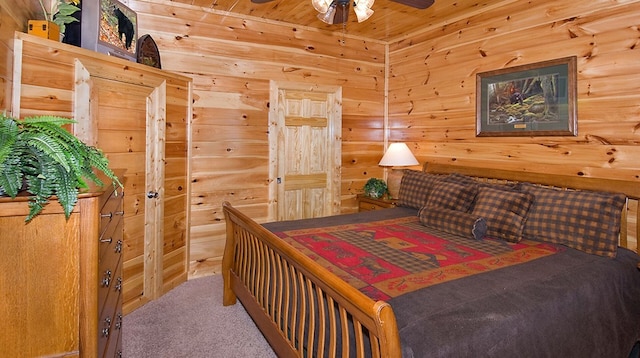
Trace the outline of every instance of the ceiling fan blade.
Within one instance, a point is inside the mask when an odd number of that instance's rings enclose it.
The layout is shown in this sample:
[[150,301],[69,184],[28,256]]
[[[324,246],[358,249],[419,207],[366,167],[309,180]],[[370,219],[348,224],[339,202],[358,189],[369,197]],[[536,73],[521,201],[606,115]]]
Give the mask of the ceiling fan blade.
[[433,4],[435,0],[391,0],[399,3],[409,6],[420,9],[425,9],[429,7]]
[[251,2],[261,4],[261,3],[265,3],[273,1],[274,0],[251,0]]

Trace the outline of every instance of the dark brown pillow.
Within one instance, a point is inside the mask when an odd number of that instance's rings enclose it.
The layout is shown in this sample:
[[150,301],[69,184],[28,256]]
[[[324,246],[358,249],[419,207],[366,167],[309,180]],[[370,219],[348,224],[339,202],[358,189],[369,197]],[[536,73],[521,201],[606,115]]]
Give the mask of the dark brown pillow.
[[587,191],[579,191],[559,190],[541,187],[523,183],[522,188],[536,197],[529,212],[524,231],[524,238],[562,244],[592,254],[608,257],[615,257],[617,253],[618,239],[620,228],[621,211],[626,200],[625,196],[621,194]]
[[493,186],[481,186],[475,201],[472,214],[476,216],[480,216],[486,219],[487,223],[487,231],[486,236],[491,238],[502,239],[511,242],[519,242],[522,238],[528,211],[532,203],[534,198],[532,194],[513,190],[507,187],[500,188]]
[[457,173],[452,173],[447,175],[444,179],[445,180],[451,182],[455,182],[465,184],[473,185],[479,183],[475,179],[469,176]]
[[477,184],[473,183],[461,183],[442,180],[435,183],[425,205],[432,208],[439,208],[459,211],[464,212],[469,212],[478,190]]
[[485,219],[472,214],[453,210],[438,208],[425,207],[420,210],[418,215],[421,223],[426,226],[431,228],[461,236],[466,238],[470,238],[478,240],[482,240],[485,236],[487,229],[487,225]]
[[398,202],[398,206],[408,207],[416,209],[420,209],[425,205],[428,196],[435,182],[439,181],[444,176],[435,174],[429,174],[421,171],[405,169],[403,172],[399,193]]

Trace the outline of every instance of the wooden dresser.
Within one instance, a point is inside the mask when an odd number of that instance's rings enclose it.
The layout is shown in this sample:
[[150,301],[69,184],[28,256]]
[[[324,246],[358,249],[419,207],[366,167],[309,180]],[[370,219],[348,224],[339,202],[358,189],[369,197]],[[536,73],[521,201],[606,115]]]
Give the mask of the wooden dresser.
[[361,194],[357,194],[358,211],[369,211],[382,209],[387,208],[395,207],[398,200],[394,199],[378,198],[374,198]]
[[123,216],[122,191],[109,186],[105,190],[82,194],[70,218],[66,220],[59,204],[55,200],[46,206],[44,211],[29,223],[24,222],[28,209],[27,199],[23,197],[13,199],[0,197],[0,339],[0,357],[65,356],[78,357],[119,357],[121,353],[122,293],[122,262]]

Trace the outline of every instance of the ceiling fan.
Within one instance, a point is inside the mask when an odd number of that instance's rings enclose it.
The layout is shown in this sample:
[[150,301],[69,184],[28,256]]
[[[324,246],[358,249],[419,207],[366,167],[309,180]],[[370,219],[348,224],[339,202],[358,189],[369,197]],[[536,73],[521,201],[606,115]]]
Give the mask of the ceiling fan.
[[[319,12],[318,17],[320,20],[328,24],[345,24],[348,19],[349,8],[352,3],[359,23],[366,20],[373,14],[372,6],[375,0],[311,0],[313,7]],[[391,0],[405,5],[420,9],[425,9],[432,5],[435,0]],[[266,3],[274,0],[250,0],[254,3]]]

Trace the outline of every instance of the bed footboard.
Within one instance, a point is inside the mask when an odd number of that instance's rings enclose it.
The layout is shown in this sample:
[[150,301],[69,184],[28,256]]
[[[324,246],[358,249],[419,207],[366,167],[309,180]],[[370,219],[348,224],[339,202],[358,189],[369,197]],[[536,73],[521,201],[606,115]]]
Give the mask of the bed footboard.
[[225,202],[223,206],[226,223],[227,237],[222,266],[224,282],[223,305],[232,305],[239,299],[273,348],[279,357],[329,357],[354,355],[358,357],[401,357],[400,341],[395,316],[389,304],[383,301],[374,301],[293,248],[257,223]]

